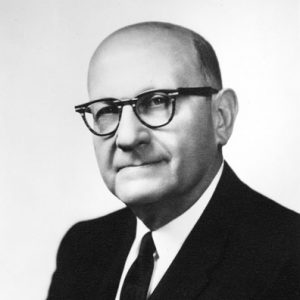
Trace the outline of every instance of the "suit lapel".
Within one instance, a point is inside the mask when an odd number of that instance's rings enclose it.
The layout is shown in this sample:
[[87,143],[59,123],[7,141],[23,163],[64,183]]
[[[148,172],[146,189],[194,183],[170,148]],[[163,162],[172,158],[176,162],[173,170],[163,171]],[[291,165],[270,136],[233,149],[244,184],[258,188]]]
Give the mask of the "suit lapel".
[[232,215],[228,206],[230,191],[227,189],[234,184],[234,174],[226,163],[223,173],[217,188],[207,207],[198,221],[169,268],[149,299],[151,300],[164,299],[192,299],[201,293],[209,283],[210,276],[217,264],[221,261],[223,252],[229,231],[232,225]]

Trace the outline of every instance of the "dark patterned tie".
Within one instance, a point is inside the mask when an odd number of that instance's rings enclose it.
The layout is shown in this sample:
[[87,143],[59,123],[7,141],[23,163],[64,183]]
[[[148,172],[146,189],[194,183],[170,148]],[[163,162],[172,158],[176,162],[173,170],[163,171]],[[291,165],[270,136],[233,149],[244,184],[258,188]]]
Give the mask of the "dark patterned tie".
[[141,242],[139,253],[137,258],[132,265],[129,270],[124,281],[123,286],[121,291],[120,300],[143,300],[147,298],[147,294],[153,270],[154,262],[154,258],[153,256],[155,252],[155,246],[153,241],[151,232],[146,233]]

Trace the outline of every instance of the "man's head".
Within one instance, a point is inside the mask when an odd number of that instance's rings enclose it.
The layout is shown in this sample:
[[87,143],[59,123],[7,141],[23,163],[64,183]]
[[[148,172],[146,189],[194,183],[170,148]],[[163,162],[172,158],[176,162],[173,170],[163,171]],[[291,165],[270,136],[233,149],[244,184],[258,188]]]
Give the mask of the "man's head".
[[176,96],[176,108],[172,121],[165,126],[158,128],[150,128],[140,122],[130,105],[124,105],[118,129],[113,136],[94,136],[94,145],[99,167],[105,182],[110,190],[148,224],[155,223],[152,227],[159,227],[182,213],[198,199],[214,177],[222,161],[222,147],[229,139],[237,109],[236,97],[231,90],[222,90],[222,85],[218,62],[212,47],[199,35],[182,27],[164,23],[142,23],[126,27],[112,34],[100,44],[92,58],[89,69],[88,88],[91,100],[107,98],[129,99],[149,90],[160,89],[176,89],[180,87],[200,87],[209,86],[220,91],[218,94],[208,97],[193,95]]

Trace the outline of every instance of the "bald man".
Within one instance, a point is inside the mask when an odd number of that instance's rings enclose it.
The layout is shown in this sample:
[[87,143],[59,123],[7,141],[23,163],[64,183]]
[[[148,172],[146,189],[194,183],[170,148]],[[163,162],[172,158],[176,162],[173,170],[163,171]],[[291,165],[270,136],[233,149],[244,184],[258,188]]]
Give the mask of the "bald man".
[[94,220],[82,222],[72,227],[63,239],[58,252],[57,265],[49,291],[48,299],[122,299],[152,299],[210,299],[300,299],[300,222],[299,215],[257,193],[240,181],[223,159],[222,148],[230,138],[238,109],[237,99],[233,89],[223,89],[218,60],[212,47],[203,37],[183,27],[165,23],[152,22],[132,25],[121,29],[107,37],[96,50],[90,62],[88,81],[89,101],[75,107],[92,135],[99,168],[108,189],[126,205],[124,209]]

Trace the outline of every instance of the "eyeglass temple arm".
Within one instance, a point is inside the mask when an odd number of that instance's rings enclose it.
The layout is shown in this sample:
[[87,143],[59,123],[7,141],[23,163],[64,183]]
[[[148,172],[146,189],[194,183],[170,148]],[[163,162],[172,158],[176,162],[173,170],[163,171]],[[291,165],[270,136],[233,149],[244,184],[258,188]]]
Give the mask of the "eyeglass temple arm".
[[189,88],[179,88],[177,89],[179,94],[184,95],[189,95],[194,94],[192,95],[206,96],[210,96],[213,94],[218,93],[218,90],[210,87],[193,87]]
[[81,114],[84,112],[84,108],[82,107],[76,107],[75,105],[74,109],[75,107],[75,112],[77,112]]

